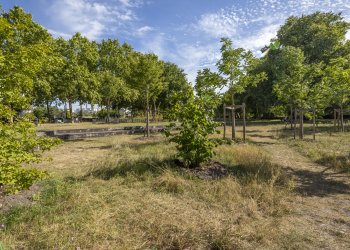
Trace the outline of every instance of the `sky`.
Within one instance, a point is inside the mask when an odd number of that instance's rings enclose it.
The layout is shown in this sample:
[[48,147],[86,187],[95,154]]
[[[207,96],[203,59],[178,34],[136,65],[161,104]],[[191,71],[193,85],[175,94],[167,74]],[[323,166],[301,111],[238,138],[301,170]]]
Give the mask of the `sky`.
[[[350,22],[350,0],[0,0],[3,9],[7,10],[15,5],[20,5],[26,11],[31,13],[34,20],[46,28],[56,37],[68,38],[78,31],[90,39],[98,41],[109,38],[129,43],[135,50],[147,53],[153,52],[163,60],[175,63],[185,70],[189,80],[193,82],[196,76],[197,71],[206,67],[215,70],[215,64],[220,57],[220,37],[227,37],[232,39],[234,46],[252,50],[256,56],[261,56],[260,49],[269,43],[270,39],[275,37],[277,31],[290,15],[299,16],[317,11],[331,11],[337,13],[341,12],[346,20]],[[350,32],[346,36],[350,40]]]

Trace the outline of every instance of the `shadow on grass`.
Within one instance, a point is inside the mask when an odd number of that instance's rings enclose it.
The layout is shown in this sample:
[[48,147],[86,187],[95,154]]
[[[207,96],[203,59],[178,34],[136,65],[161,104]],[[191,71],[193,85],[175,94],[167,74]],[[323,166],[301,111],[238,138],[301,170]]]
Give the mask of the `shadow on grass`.
[[348,156],[325,156],[317,160],[316,163],[323,165],[327,167],[324,172],[328,169],[332,169],[341,171],[341,173],[350,173],[350,155]]
[[248,136],[252,137],[263,138],[268,138],[275,139],[275,136],[271,135],[264,135],[256,134],[252,134]]
[[314,196],[323,197],[335,194],[350,194],[350,185],[340,180],[332,179],[326,177],[331,177],[332,174],[326,174],[323,172],[315,172],[307,170],[295,170],[291,168],[287,168],[299,179],[296,191],[303,195],[308,196]]

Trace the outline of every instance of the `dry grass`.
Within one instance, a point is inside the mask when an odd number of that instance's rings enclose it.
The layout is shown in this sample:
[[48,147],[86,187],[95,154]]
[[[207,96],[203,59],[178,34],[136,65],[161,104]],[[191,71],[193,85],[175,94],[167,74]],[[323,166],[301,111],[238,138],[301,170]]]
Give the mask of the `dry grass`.
[[258,147],[250,145],[221,145],[217,150],[216,160],[223,162],[229,169],[230,175],[219,180],[212,181],[199,179],[193,175],[176,168],[171,160],[175,152],[174,147],[159,137],[151,140],[140,140],[138,136],[116,136],[107,138],[100,138],[64,143],[52,153],[53,161],[39,166],[52,173],[54,177],[43,183],[43,190],[34,197],[36,203],[30,207],[20,207],[0,216],[0,221],[6,224],[6,230],[0,231],[1,243],[10,248],[57,249],[74,249],[78,247],[82,249],[231,249],[280,248],[288,244],[293,248],[293,242],[283,233],[279,231],[281,219],[289,210],[288,200],[291,196],[291,183],[280,168],[270,162],[269,158]]
[[323,132],[317,135],[316,141],[310,140],[288,140],[288,144],[296,148],[300,152],[319,164],[321,164],[333,169],[348,172],[350,173],[350,132],[342,133],[335,133],[331,134]]

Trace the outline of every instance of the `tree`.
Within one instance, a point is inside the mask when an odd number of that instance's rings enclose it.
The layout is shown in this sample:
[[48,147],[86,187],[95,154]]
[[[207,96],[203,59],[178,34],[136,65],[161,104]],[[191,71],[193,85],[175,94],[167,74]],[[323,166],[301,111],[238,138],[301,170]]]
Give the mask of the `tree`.
[[[253,69],[257,66],[258,61],[253,55],[252,51],[246,51],[242,48],[233,49],[232,41],[227,38],[222,38],[221,41],[222,44],[221,49],[221,57],[217,64],[218,70],[221,75],[225,76],[226,85],[229,87],[229,91],[231,94],[232,105],[235,105],[234,97],[236,93],[237,94],[243,93],[248,86],[256,86],[260,82],[266,78],[265,72],[260,72],[253,74]],[[232,108],[232,116],[233,120],[232,125],[232,139],[236,138],[235,137],[235,125],[234,120],[235,112]]]
[[59,98],[63,101],[68,102],[70,117],[73,123],[73,113],[72,106],[75,101],[79,101],[80,105],[87,101],[91,101],[96,98],[98,85],[95,79],[94,69],[96,68],[98,56],[97,47],[96,43],[91,43],[87,38],[83,37],[77,32],[72,38],[67,41],[60,39],[59,41],[61,54],[64,59],[64,65],[60,74],[59,83],[57,89]]
[[154,111],[153,115],[155,116],[157,111],[161,109],[167,113],[169,112],[174,105],[178,102],[186,102],[187,95],[185,93],[192,91],[192,87],[188,81],[183,69],[180,68],[175,64],[166,61],[163,65],[164,72],[163,73],[164,83],[164,87],[162,91],[159,95],[155,103],[153,103],[153,111]]
[[196,80],[195,90],[198,96],[204,96],[206,95],[215,97],[218,96],[217,93],[223,86],[224,84],[224,79],[217,73],[211,72],[210,69],[206,68],[202,70],[198,70]]
[[136,91],[130,89],[122,78],[115,76],[112,72],[108,71],[104,71],[99,73],[100,90],[101,98],[101,103],[106,106],[107,110],[107,122],[111,121],[110,120],[110,111],[113,102],[115,103],[119,103],[123,101],[129,101],[135,99],[137,95]]
[[59,52],[56,40],[52,39],[47,40],[47,44],[49,51],[45,58],[45,62],[38,73],[36,75],[34,79],[33,92],[33,104],[37,106],[41,105],[45,105],[46,107],[47,118],[50,120],[52,118],[51,114],[50,109],[52,103],[58,96],[56,83],[59,82],[60,72],[62,69],[63,64],[63,60]]
[[350,100],[350,65],[349,56],[345,58],[341,57],[336,59],[332,59],[330,63],[327,67],[325,71],[325,76],[323,80],[326,86],[327,90],[326,91],[330,101],[330,104],[335,104],[340,108],[341,128],[344,133],[344,125],[343,110],[346,104],[348,104]]
[[216,73],[212,73],[207,68],[202,71],[199,71],[197,76],[195,89],[197,95],[193,95],[193,91],[186,93],[188,101],[184,103],[176,103],[172,110],[172,118],[181,122],[179,132],[171,133],[170,129],[176,127],[175,123],[171,124],[166,132],[167,137],[170,137],[170,141],[177,143],[176,147],[178,151],[178,155],[184,162],[187,167],[193,168],[197,167],[202,163],[211,159],[214,154],[214,149],[217,145],[217,143],[208,137],[216,132],[216,128],[220,124],[214,121],[215,111],[221,100],[221,94],[216,92],[217,87],[222,85],[222,78]]
[[328,63],[343,46],[345,39],[345,35],[350,27],[349,23],[345,21],[341,14],[335,14],[331,12],[325,13],[317,12],[310,15],[304,15],[300,17],[293,16],[289,17],[284,25],[278,30],[277,37],[278,41],[284,46],[291,46],[299,48],[303,51],[306,64],[323,62]]
[[[33,87],[34,77],[40,70],[44,64],[49,50],[46,41],[50,39],[49,33],[41,26],[33,21],[31,15],[24,12],[21,8],[17,6],[7,12],[3,12],[0,17],[0,33],[1,55],[5,63],[0,69],[1,80],[0,83],[0,99],[2,103],[12,110],[19,111],[29,108],[33,98]],[[10,117],[10,121],[13,121],[13,117]]]
[[140,95],[141,100],[144,105],[146,112],[146,129],[147,137],[149,137],[149,120],[150,106],[150,102],[158,97],[164,87],[163,70],[163,64],[159,61],[157,56],[153,54],[147,54],[143,55],[139,55],[138,61],[136,66],[134,70],[132,78],[136,87],[140,92],[145,94]]
[[0,17],[0,102],[0,186],[7,192],[16,192],[22,189],[30,187],[34,181],[43,178],[45,174],[41,171],[27,167],[23,169],[23,164],[27,164],[40,161],[42,151],[50,149],[58,141],[45,137],[37,137],[37,132],[29,117],[25,116],[22,117],[18,116],[18,112],[30,107],[33,99],[33,84],[38,73],[42,68],[49,50],[46,42],[50,39],[48,32],[39,25],[33,22],[31,16],[18,7],[15,7],[8,12],[2,12]]
[[113,105],[118,111],[120,103],[127,103],[135,100],[138,96],[137,91],[131,87],[129,81],[131,68],[130,65],[134,60],[134,53],[131,47],[125,44],[121,46],[117,40],[107,39],[109,40],[103,40],[99,45],[99,53],[98,72],[100,83],[100,93],[102,104],[107,106],[107,119],[109,122],[110,109]]

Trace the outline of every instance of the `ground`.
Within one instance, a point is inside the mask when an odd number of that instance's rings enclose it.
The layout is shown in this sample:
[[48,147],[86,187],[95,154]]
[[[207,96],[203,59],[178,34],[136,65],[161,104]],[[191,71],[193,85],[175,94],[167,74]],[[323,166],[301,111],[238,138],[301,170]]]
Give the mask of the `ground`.
[[[343,135],[330,135],[325,132],[317,134],[318,141],[312,142],[309,133],[305,142],[290,140],[290,131],[280,124],[249,123],[247,144],[219,145],[214,161],[227,166],[229,175],[216,180],[200,178],[193,174],[178,170],[174,164],[175,145],[169,145],[160,134],[148,140],[138,136],[117,136],[66,142],[47,155],[53,158],[51,162],[44,162],[37,166],[51,173],[50,179],[40,184],[40,192],[35,188],[31,191],[22,193],[21,203],[31,206],[10,208],[17,205],[10,199],[0,217],[0,221],[5,227],[0,233],[1,244],[10,248],[64,249],[69,248],[94,249],[281,249],[350,249],[350,241],[350,191],[349,175],[344,171],[344,166],[332,168],[329,161],[321,161],[330,150],[318,149],[317,145],[326,145],[327,140],[332,150],[342,140],[342,147],[337,147],[336,156],[346,157],[350,147],[347,133]],[[29,196],[29,202],[22,202]]]
[[[297,196],[297,200],[292,203],[293,207],[293,216],[287,216],[288,220],[283,222],[286,227],[294,227],[297,232],[304,232],[302,235],[312,242],[317,243],[317,247],[324,249],[348,249],[350,246],[350,239],[347,237],[350,233],[350,176],[343,172],[317,163],[306,157],[303,153],[307,155],[307,151],[300,150],[300,148],[291,147],[284,139],[276,140],[277,128],[272,128],[267,126],[259,128],[259,134],[251,135],[250,138],[264,149],[271,157],[273,161],[289,171],[295,178]],[[334,141],[334,138],[323,134],[318,134],[318,141],[313,144],[319,145],[324,143],[325,137],[329,144]],[[332,147],[327,147],[319,148],[319,151],[332,151]],[[338,142],[345,149],[347,144],[341,143],[338,135]],[[346,148],[349,150],[349,141]],[[309,245],[306,240],[305,246]],[[306,142],[298,142],[306,144]],[[343,153],[343,151],[337,153]],[[316,246],[310,247],[315,248]]]

